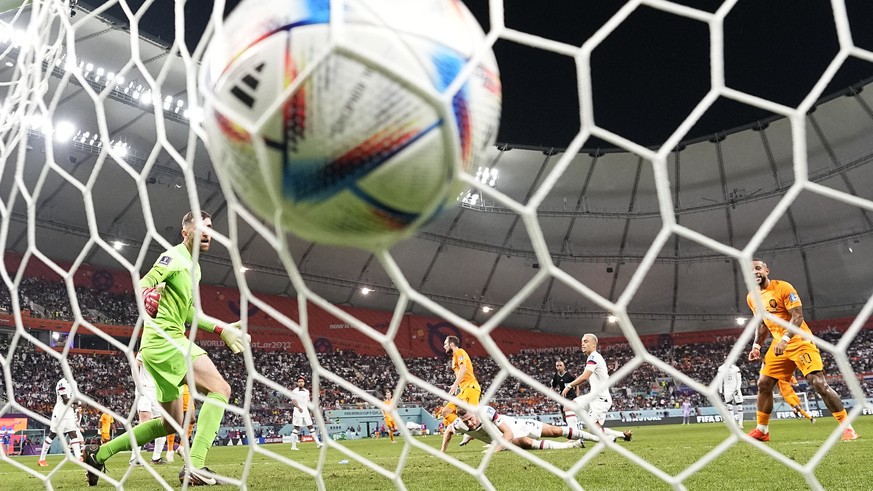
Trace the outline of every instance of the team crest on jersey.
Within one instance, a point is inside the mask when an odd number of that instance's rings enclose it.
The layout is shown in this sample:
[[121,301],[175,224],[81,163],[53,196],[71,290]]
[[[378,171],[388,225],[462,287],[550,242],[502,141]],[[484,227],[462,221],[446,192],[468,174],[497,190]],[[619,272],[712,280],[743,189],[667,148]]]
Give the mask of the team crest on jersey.
[[770,299],[769,302],[770,307],[775,309],[776,307],[777,309],[777,301],[774,299]]
[[167,255],[164,255],[166,256],[162,256],[159,260],[158,263],[165,266],[169,265],[172,260],[171,256]]
[[790,292],[788,298],[790,302],[795,302],[800,301],[796,292]]

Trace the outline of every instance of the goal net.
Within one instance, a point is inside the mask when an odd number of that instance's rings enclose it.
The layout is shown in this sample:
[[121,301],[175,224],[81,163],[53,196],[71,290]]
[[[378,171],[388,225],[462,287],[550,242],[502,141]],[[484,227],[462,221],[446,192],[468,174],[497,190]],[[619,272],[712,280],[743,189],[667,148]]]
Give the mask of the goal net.
[[[736,263],[747,292],[758,287],[749,264],[801,193],[832,199],[858,210],[873,211],[873,202],[853,192],[826,186],[810,176],[806,150],[809,133],[805,118],[841,66],[851,58],[873,63],[873,53],[854,44],[845,2],[830,2],[840,47],[800,104],[792,108],[734,88],[726,84],[723,38],[725,19],[738,2],[727,0],[712,12],[665,0],[629,0],[580,46],[507,26],[502,0],[488,1],[488,43],[513,43],[574,60],[576,69],[580,130],[533,185],[524,199],[514,199],[470,173],[463,178],[479,201],[502,207],[529,236],[536,272],[516,294],[498,300],[486,321],[470,321],[422,288],[427,279],[400,267],[391,250],[372,255],[367,263],[381,266],[392,285],[375,287],[398,297],[393,311],[379,317],[326,300],[317,287],[360,287],[367,276],[306,270],[313,249],[256,218],[213,173],[205,148],[198,84],[199,64],[226,2],[215,2],[216,16],[197,10],[201,4],[176,0],[171,11],[156,7],[160,2],[35,0],[0,4],[10,9],[0,16],[0,167],[0,236],[4,250],[21,253],[14,262],[8,254],[1,268],[11,318],[1,354],[0,418],[16,413],[48,426],[58,376],[78,381],[73,394],[93,423],[103,412],[113,415],[118,431],[130,431],[138,422],[133,396],[136,351],[145,313],[137,284],[161,252],[178,244],[178,220],[187,210],[221,212],[212,235],[219,259],[203,254],[204,274],[194,322],[208,316],[207,302],[233,303],[247,332],[275,334],[260,323],[280,324],[282,337],[255,343],[240,356],[229,356],[218,337],[191,329],[190,339],[205,347],[234,388],[222,424],[234,428],[218,439],[248,446],[234,460],[209,464],[228,484],[245,489],[270,489],[282,484],[327,489],[441,488],[443,484],[415,480],[435,465],[488,490],[501,487],[501,476],[492,471],[502,457],[514,458],[512,469],[538,470],[571,489],[611,487],[585,481],[596,459],[612,454],[630,463],[619,472],[641,488],[651,483],[681,489],[723,455],[742,444],[780,462],[814,489],[824,489],[816,470],[841,437],[838,426],[804,462],[750,438],[734,425],[726,425],[709,451],[678,465],[664,465],[656,456],[606,438],[564,463],[508,444],[509,452],[460,457],[439,451],[439,444],[398,423],[402,451],[386,456],[346,440],[326,438],[329,422],[321,409],[311,412],[326,447],[301,459],[258,436],[264,420],[290,422],[290,401],[296,377],[303,374],[315,410],[333,393],[374,411],[366,422],[382,422],[381,410],[404,422],[404,406],[419,405],[427,412],[447,400],[473,412],[504,398],[500,388],[512,382],[554,409],[573,404],[550,389],[542,373],[528,373],[494,341],[495,331],[539,289],[565,287],[604,317],[609,313],[627,344],[627,355],[618,366],[609,358],[610,387],[619,388],[636,375],[670,378],[729,419],[729,412],[717,392],[719,378],[699,380],[682,371],[660,349],[644,344],[629,311],[633,301],[669,240],[680,238]],[[793,180],[778,192],[776,203],[742,247],[712,239],[681,222],[674,211],[670,160],[691,129],[720,98],[759,108],[786,119],[790,131]],[[554,258],[570,255],[564,244],[547,243],[537,211],[592,137],[638,157],[653,176],[661,225],[620,294],[601,295]],[[680,17],[709,30],[709,91],[660,145],[648,147],[602,127],[594,102],[591,54],[640,8]],[[474,362],[493,367],[476,408],[447,393],[453,379],[443,361],[408,358],[396,336],[413,304],[457,330],[488,354]],[[870,298],[837,342],[811,337],[829,355],[856,404],[849,412],[850,423],[865,409],[865,395],[846,353],[873,310]],[[146,464],[144,472],[126,466],[127,456],[115,456],[100,484],[133,489],[174,488],[177,471]],[[80,483],[85,466],[73,457],[68,440],[62,438],[64,471],[45,473],[23,457],[1,456],[14,478],[37,479],[48,489]],[[94,300],[76,286],[80,274],[98,257],[123,272]],[[356,342],[339,351],[318,343],[311,330],[315,317],[336,318],[336,329],[354,331]],[[264,276],[247,276],[244,271],[251,261],[283,280],[269,289],[295,297],[293,310],[278,308],[260,290]],[[745,323],[743,332],[727,352],[727,363],[741,362],[763,317],[760,313]],[[77,252],[66,262],[43,253],[45,232],[62,233]],[[49,319],[73,319],[68,329],[37,331],[27,326],[33,311]],[[192,387],[193,405],[175,426],[180,442],[207,396]],[[142,19],[164,14],[173,42],[141,30]],[[225,298],[205,285],[236,284],[240,300]],[[255,241],[276,251],[271,258],[250,258],[246,252]],[[35,267],[61,280],[52,286],[26,272]],[[185,37],[191,26],[208,18],[201,40]],[[77,223],[57,220],[62,208],[76,209]],[[388,387],[374,387],[369,381],[376,373],[391,381]],[[497,165],[506,150],[494,148],[488,157]],[[32,296],[35,287],[52,300],[47,304]],[[87,335],[93,346],[76,346],[78,335]],[[225,275],[210,274],[209,266],[225,266]],[[91,300],[104,302],[104,309],[88,309]],[[582,422],[592,427],[587,412],[577,411]],[[385,388],[393,390],[392,400],[384,401]],[[90,375],[97,362],[103,375]],[[373,356],[352,353],[365,347]],[[172,214],[172,224],[156,220]],[[467,300],[480,308],[482,298]]]

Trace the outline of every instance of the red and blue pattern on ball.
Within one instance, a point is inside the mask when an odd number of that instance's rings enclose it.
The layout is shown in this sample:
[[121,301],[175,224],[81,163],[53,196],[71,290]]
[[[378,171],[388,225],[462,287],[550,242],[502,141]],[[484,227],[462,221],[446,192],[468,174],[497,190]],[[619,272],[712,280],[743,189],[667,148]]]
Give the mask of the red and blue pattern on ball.
[[[441,125],[439,120],[427,127],[408,129],[386,127],[344,154],[331,161],[323,159],[304,159],[292,157],[286,152],[283,167],[283,196],[298,203],[316,203],[324,201],[343,191],[349,191],[374,208],[376,214],[383,218],[387,228],[400,229],[417,220],[420,214],[404,212],[386,204],[362,190],[357,182],[430,132]],[[287,149],[282,145],[282,151]]]

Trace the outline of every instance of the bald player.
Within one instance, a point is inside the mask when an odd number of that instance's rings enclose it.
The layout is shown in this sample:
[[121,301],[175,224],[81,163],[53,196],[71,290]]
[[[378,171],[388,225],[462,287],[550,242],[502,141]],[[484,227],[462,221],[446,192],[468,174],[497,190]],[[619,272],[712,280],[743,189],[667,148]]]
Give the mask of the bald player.
[[570,428],[578,431],[576,411],[577,406],[587,413],[592,422],[609,437],[616,438],[622,438],[626,441],[632,441],[632,431],[622,432],[603,427],[608,413],[612,404],[608,381],[608,371],[605,361],[602,356],[597,350],[598,346],[598,337],[591,333],[585,333],[581,339],[581,349],[587,355],[586,366],[582,374],[566,385],[562,392],[562,396],[567,397],[569,392],[583,383],[588,382],[591,394],[596,394],[595,398],[586,402],[584,396],[573,399],[574,404],[564,408],[567,424]]
[[[764,357],[758,383],[757,410],[757,426],[748,435],[760,441],[770,441],[769,423],[773,407],[773,389],[777,381],[790,382],[796,369],[798,368],[820,396],[836,420],[842,424],[846,419],[847,413],[839,396],[828,384],[823,369],[823,363],[820,352],[813,342],[791,332],[772,320],[765,318],[758,327],[753,347],[748,356],[749,362],[761,359],[761,346],[767,338],[768,332],[775,338]],[[803,317],[801,300],[795,288],[788,282],[769,278],[770,271],[765,262],[754,258],[752,265],[759,289],[758,293],[768,313],[789,323],[805,333],[812,334]],[[847,423],[841,440],[854,440],[860,438],[851,425]],[[751,291],[746,298],[748,306],[755,313],[754,298]]]

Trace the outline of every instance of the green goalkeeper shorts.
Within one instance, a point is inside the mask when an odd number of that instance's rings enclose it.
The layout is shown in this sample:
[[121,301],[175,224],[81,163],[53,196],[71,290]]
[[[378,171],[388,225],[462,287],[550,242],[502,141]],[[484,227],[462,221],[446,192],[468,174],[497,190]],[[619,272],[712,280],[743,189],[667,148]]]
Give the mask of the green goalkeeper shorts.
[[161,403],[173,401],[179,398],[181,394],[181,385],[185,383],[185,379],[188,369],[186,358],[190,346],[190,358],[192,362],[198,357],[207,354],[204,350],[183,336],[174,336],[171,341],[165,341],[159,346],[150,346],[141,350],[143,365],[153,377],[156,387],[156,400]]

